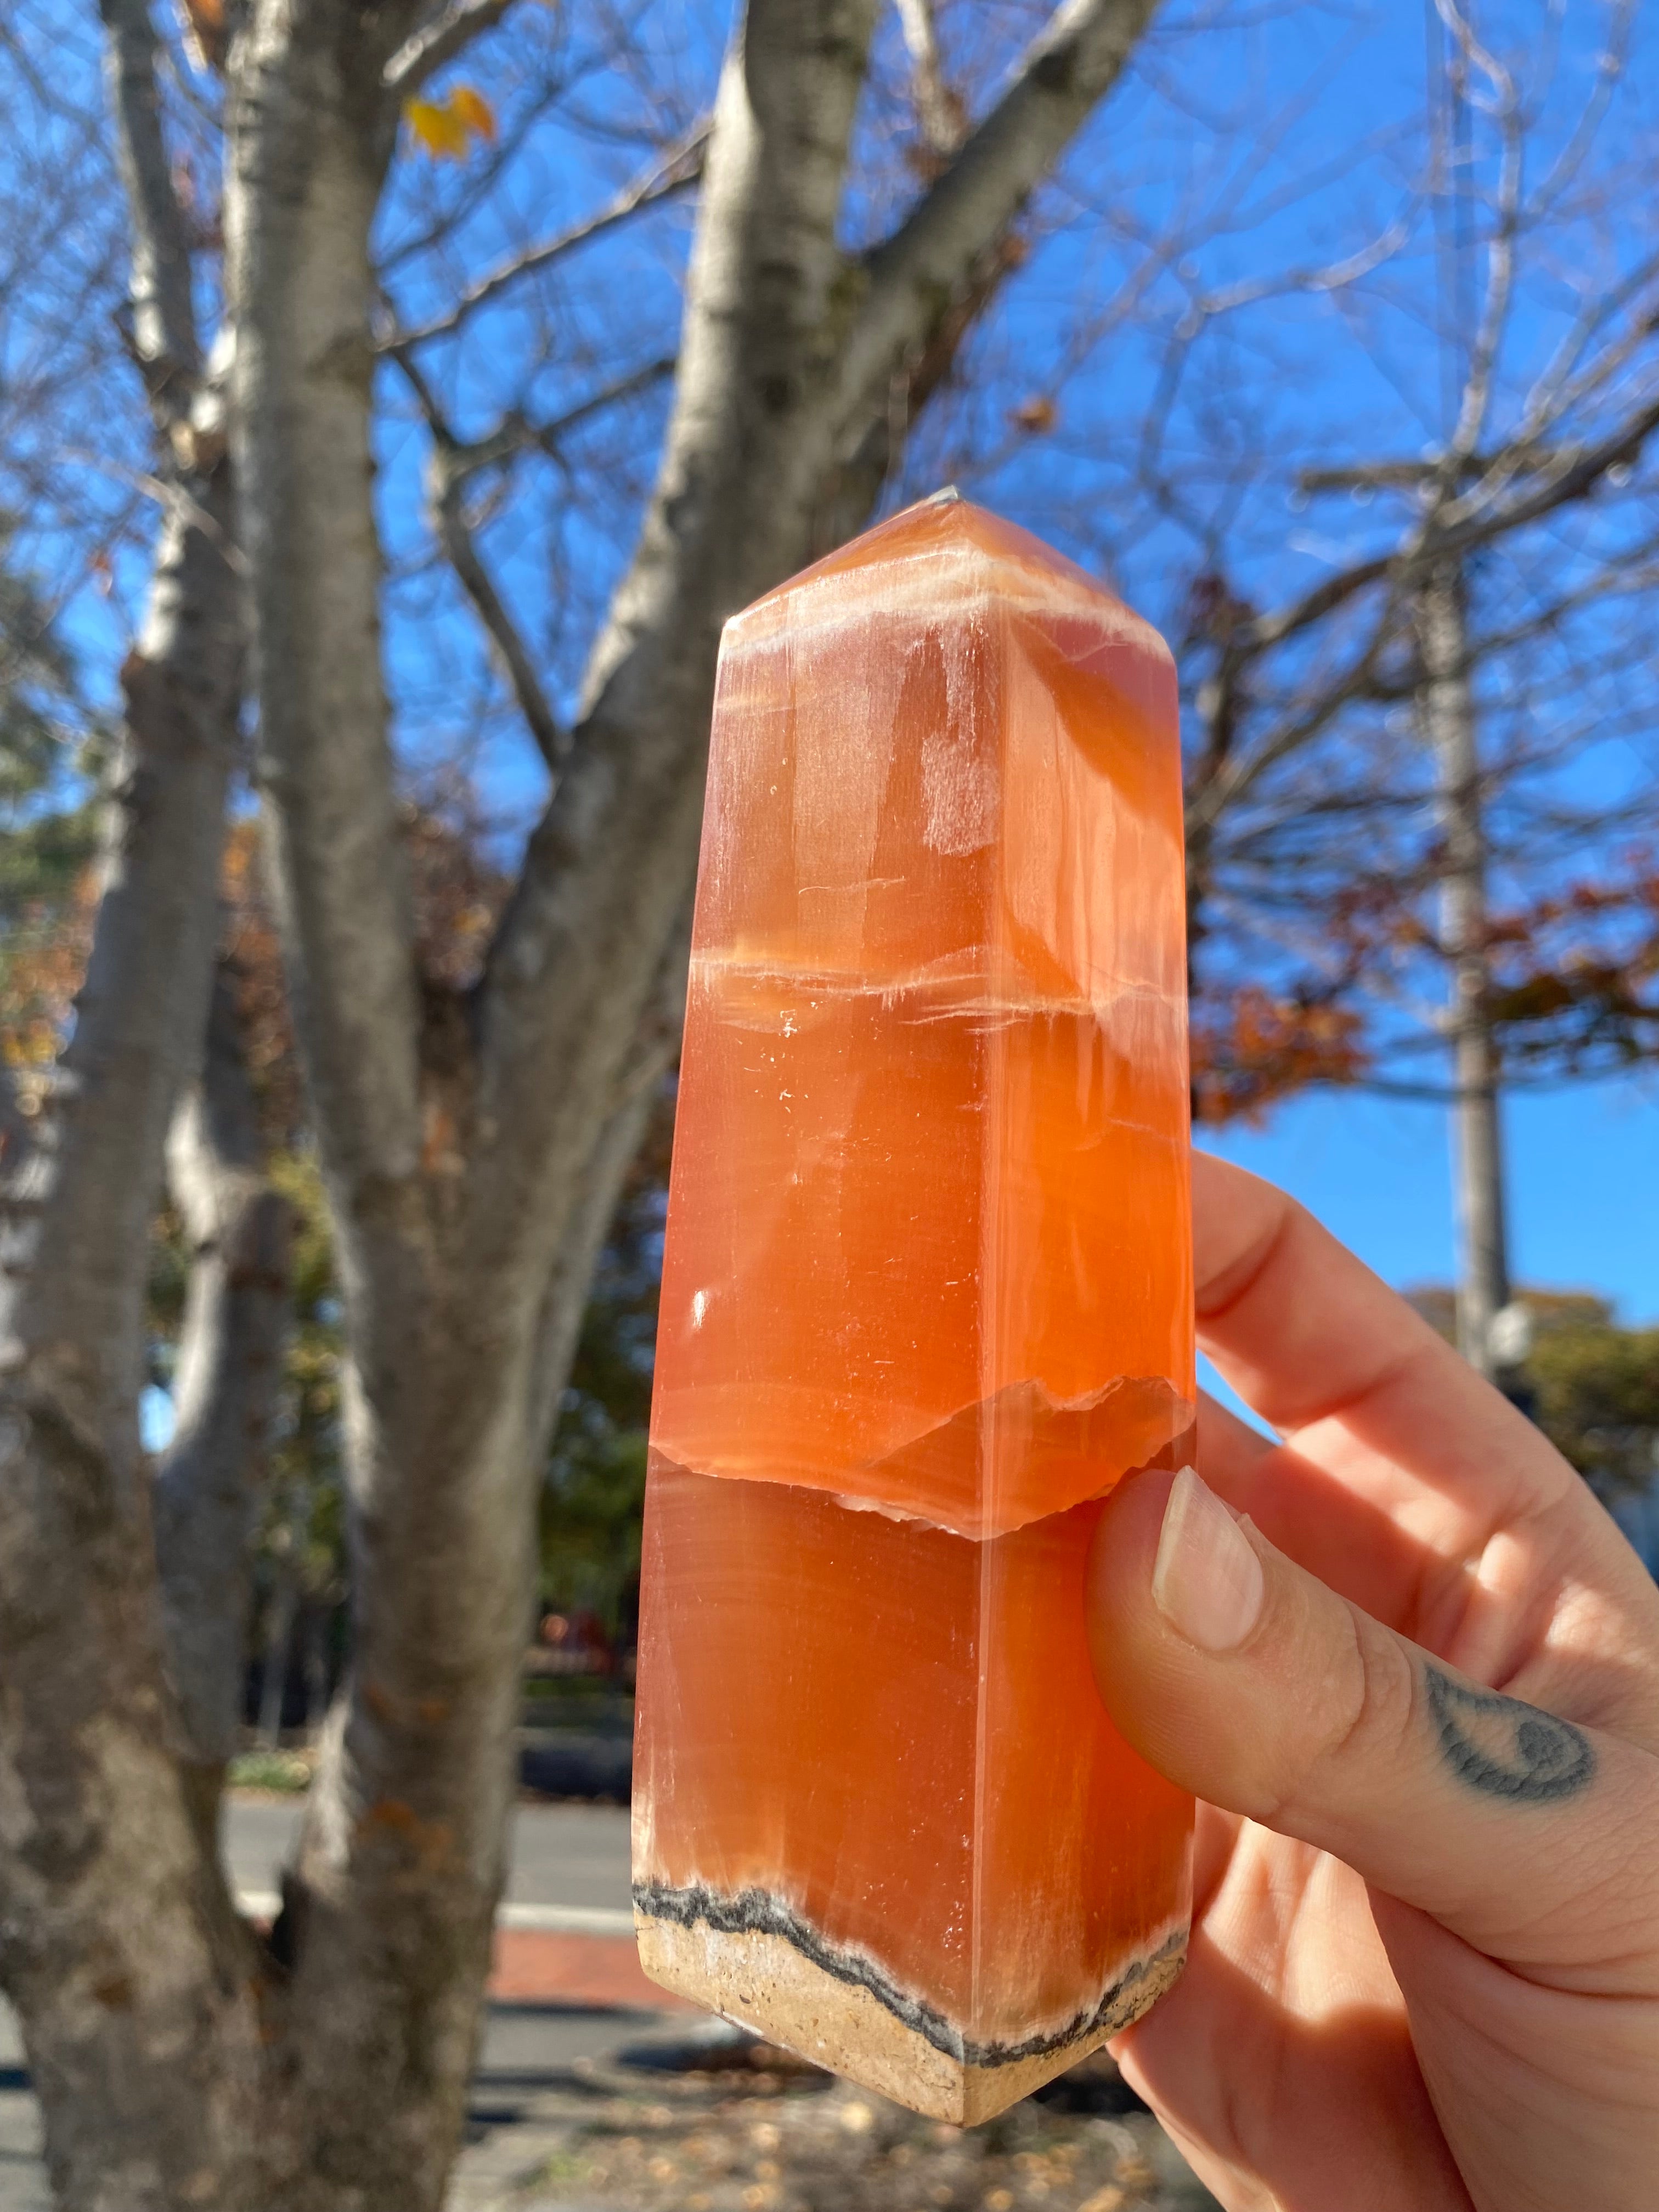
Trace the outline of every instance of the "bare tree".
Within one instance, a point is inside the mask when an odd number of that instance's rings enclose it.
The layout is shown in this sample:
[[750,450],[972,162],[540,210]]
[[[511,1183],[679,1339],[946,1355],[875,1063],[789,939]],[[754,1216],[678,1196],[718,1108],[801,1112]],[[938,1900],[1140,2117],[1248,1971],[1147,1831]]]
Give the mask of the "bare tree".
[[0,1962],[52,2121],[49,2154],[57,2186],[69,2202],[115,2201],[125,2173],[147,2172],[132,2201],[179,2199],[196,2173],[235,2169],[252,2115],[245,2094],[260,2049],[249,1944],[192,1829],[162,1675],[149,1513],[136,1423],[146,1257],[167,1118],[207,1016],[220,832],[241,693],[243,631],[218,405],[198,337],[189,266],[155,94],[155,41],[143,7],[114,0],[106,11],[111,94],[132,220],[132,343],[156,423],[165,512],[146,622],[121,673],[126,716],[103,846],[100,920],[70,1045],[6,1149],[4,1465],[0,1492],[0,1638],[8,1688],[0,1749],[9,1819],[0,1863]]
[[[1115,519],[1121,560],[1151,514],[1194,548],[1178,620],[1189,700],[1188,884],[1200,1110],[1218,1120],[1314,1082],[1354,1083],[1445,1101],[1450,1109],[1462,1272],[1461,1342],[1490,1372],[1492,1320],[1508,1298],[1500,1103],[1506,1086],[1602,1073],[1659,1050],[1652,860],[1634,848],[1655,828],[1650,789],[1605,773],[1610,742],[1641,742],[1654,714],[1646,634],[1659,541],[1653,459],[1659,422],[1658,264],[1620,215],[1645,156],[1622,119],[1630,10],[1610,9],[1592,69],[1567,70],[1526,8],[1469,12],[1438,0],[1445,49],[1431,62],[1426,109],[1396,147],[1397,203],[1332,258],[1212,284],[1195,264],[1170,326],[1148,414],[1133,424],[1138,501]],[[1340,355],[1345,332],[1361,338],[1367,377],[1398,396],[1393,450],[1357,449],[1351,419],[1297,420],[1283,437],[1238,398],[1240,350],[1280,343],[1296,297],[1321,302],[1320,366],[1334,393],[1362,374]],[[1316,558],[1317,580],[1286,589],[1287,551]],[[1318,538],[1287,519],[1317,501]],[[1286,387],[1318,392],[1304,362]],[[1340,450],[1310,466],[1315,437]]]
[[[385,319],[372,240],[404,105],[507,11],[501,0],[300,0],[189,10],[202,58],[224,71],[223,328],[210,362],[196,326],[199,242],[162,125],[164,55],[143,0],[103,0],[112,90],[131,212],[132,343],[150,394],[164,525],[148,625],[125,673],[128,724],[93,951],[70,1051],[39,1098],[9,1177],[0,1641],[9,1694],[0,1727],[0,1973],[21,2014],[58,2197],[69,2206],[435,2207],[459,2138],[502,1866],[520,1659],[532,1591],[536,1481],[592,1253],[666,1050],[695,854],[714,651],[723,618],[864,519],[919,408],[1005,270],[1020,212],[1135,46],[1152,0],[1064,0],[895,226],[862,251],[837,240],[854,125],[876,21],[874,0],[755,1],[736,30],[708,128],[659,161],[635,204],[702,182],[666,438],[640,539],[567,715],[538,696],[506,602],[466,551],[465,444],[435,429],[437,519],[552,769],[551,792],[477,981],[440,981],[420,961],[380,648],[382,568],[373,500],[371,398]],[[136,1417],[146,1243],[167,1127],[206,1018],[219,844],[242,694],[244,611],[251,613],[263,799],[296,1024],[345,1294],[354,1645],[271,1952],[237,1922],[179,1749],[196,1674],[179,1636],[169,1682]],[[167,1558],[205,1502],[167,1494]]]

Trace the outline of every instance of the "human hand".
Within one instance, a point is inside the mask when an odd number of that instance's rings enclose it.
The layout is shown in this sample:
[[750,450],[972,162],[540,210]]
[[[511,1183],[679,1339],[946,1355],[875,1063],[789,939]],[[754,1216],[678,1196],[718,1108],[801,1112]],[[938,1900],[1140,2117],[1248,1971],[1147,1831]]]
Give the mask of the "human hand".
[[1199,1337],[1221,1372],[1285,1439],[1276,1448],[1210,1403],[1201,1410],[1198,1459],[1204,1480],[1148,1473],[1121,1485],[1104,1512],[1091,1564],[1091,1638],[1102,1691],[1124,1732],[1154,1765],[1200,1797],[1189,1962],[1174,1991],[1111,2045],[1125,2072],[1230,2212],[1648,2212],[1659,2202],[1659,1592],[1585,1485],[1540,1434],[1291,1200],[1243,1172],[1200,1156],[1194,1158]]

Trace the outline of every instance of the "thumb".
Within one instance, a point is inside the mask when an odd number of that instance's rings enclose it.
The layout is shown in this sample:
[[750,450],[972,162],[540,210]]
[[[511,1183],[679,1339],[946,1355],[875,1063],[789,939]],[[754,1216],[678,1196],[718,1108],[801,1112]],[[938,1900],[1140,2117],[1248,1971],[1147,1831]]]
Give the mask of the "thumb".
[[1338,1856],[1375,1887],[1429,1913],[1479,1948],[1522,1966],[1592,1959],[1613,1896],[1623,1899],[1613,1922],[1626,1926],[1634,1888],[1650,1897],[1655,1883],[1637,1847],[1659,1814],[1659,1765],[1635,1748],[1469,1681],[1327,1588],[1234,1516],[1190,1469],[1133,1477],[1109,1499],[1091,1555],[1090,1640],[1101,1692],[1124,1735],[1166,1776],[1210,1802]]

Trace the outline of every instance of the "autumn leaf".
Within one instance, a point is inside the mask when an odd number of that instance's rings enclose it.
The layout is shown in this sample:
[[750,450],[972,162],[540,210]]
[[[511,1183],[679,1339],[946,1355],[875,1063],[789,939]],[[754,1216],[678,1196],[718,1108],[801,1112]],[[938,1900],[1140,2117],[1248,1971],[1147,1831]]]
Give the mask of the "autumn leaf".
[[14,1070],[49,1067],[63,1047],[75,997],[83,979],[100,886],[97,868],[89,866],[81,870],[64,899],[40,898],[30,901],[21,911],[9,915],[0,944],[0,1060]]
[[418,144],[434,158],[465,161],[474,143],[492,143],[497,135],[494,112],[482,94],[471,86],[456,86],[439,100],[411,100],[405,104],[404,116]]
[[1363,1082],[1370,1070],[1361,1016],[1350,1007],[1272,994],[1258,985],[1249,984],[1214,994],[1194,1008],[1191,1040],[1194,1115],[1200,1123],[1218,1127],[1234,1120],[1255,1121],[1274,1103],[1312,1085],[1347,1085]]
[[454,88],[448,96],[448,105],[467,131],[483,143],[494,143],[497,134],[496,124],[492,108],[483,96],[472,87],[464,85]]

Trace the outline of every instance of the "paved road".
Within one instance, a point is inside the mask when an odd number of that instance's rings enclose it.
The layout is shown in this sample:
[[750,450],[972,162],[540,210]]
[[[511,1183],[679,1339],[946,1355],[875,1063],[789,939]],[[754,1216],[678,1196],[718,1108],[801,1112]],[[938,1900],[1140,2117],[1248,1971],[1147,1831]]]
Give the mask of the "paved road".
[[[624,1808],[599,1805],[532,1805],[516,1808],[507,1899],[509,1905],[558,1908],[575,1915],[599,1912],[615,1914],[618,1932],[632,1928],[629,1902],[629,1815]],[[302,1811],[301,1800],[240,1798],[230,1802],[225,1849],[237,1889],[253,1895],[267,1896],[277,1887],[277,1877]]]

